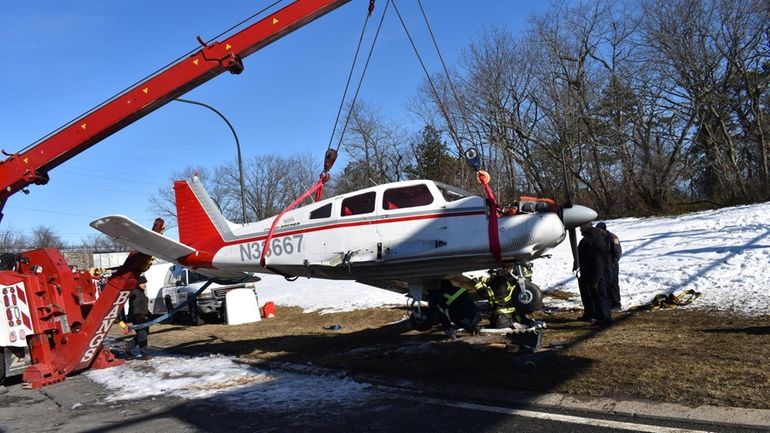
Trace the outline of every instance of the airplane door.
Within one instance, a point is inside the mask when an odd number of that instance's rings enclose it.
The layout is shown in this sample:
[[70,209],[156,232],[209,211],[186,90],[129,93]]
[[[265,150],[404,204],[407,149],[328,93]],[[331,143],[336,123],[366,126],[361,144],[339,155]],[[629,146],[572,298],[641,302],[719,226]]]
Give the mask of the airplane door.
[[376,260],[381,238],[376,228],[376,191],[369,191],[364,193],[343,197],[339,206],[338,223],[339,229],[333,232],[334,239],[330,239],[330,244],[334,244],[338,250],[345,253],[348,257],[343,257],[343,261],[349,261],[350,263],[372,261]]

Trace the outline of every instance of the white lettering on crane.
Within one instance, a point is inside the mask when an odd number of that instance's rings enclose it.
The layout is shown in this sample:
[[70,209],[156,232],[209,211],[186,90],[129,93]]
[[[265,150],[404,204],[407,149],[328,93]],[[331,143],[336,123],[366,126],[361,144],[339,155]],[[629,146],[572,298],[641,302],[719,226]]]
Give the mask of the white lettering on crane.
[[96,332],[90,341],[88,347],[80,361],[80,363],[90,362],[93,357],[101,346],[103,340],[105,336],[118,316],[119,312],[123,305],[130,295],[130,291],[121,291],[113,305],[113,307],[107,315],[105,316]]

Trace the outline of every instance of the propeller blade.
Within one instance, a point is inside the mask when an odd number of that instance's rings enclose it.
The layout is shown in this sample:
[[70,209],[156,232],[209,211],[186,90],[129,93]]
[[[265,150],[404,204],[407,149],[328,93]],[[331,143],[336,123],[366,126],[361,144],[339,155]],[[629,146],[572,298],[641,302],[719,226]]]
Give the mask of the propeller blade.
[[568,208],[572,207],[571,193],[570,190],[568,180],[566,164],[566,158],[565,154],[564,147],[562,147],[562,161],[563,179],[565,194],[565,201],[564,208]]
[[570,243],[573,259],[573,265],[572,272],[575,272],[579,267],[579,259],[577,247],[576,228],[572,228],[568,230]]

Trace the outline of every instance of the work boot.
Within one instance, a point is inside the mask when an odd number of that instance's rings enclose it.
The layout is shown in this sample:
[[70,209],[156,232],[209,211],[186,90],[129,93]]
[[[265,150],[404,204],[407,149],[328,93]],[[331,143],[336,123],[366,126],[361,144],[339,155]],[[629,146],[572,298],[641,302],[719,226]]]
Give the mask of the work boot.
[[501,314],[492,318],[491,322],[492,328],[499,329],[511,328],[513,326],[513,322],[512,318],[510,314]]

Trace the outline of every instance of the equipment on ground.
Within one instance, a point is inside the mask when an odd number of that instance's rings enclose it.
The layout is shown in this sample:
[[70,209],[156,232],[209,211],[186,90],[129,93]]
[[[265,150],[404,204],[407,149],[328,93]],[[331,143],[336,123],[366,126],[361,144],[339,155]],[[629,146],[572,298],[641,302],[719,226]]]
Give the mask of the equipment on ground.
[[[6,377],[22,374],[25,386],[36,388],[63,380],[67,375],[88,368],[103,368],[122,363],[101,343],[115,321],[139,275],[150,266],[151,256],[134,252],[112,275],[101,292],[97,293],[95,278],[87,272],[71,269],[60,253],[53,249],[39,249],[16,254],[0,255],[0,371],[0,384]],[[298,0],[252,24],[222,41],[205,42],[199,37],[201,49],[164,69],[19,152],[4,155],[8,157],[0,163],[0,212],[12,195],[32,185],[46,185],[51,170],[109,136],[198,86],[226,71],[236,75],[244,71],[243,58],[351,0]],[[154,229],[157,233],[162,232],[162,221],[158,221]]]

